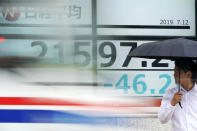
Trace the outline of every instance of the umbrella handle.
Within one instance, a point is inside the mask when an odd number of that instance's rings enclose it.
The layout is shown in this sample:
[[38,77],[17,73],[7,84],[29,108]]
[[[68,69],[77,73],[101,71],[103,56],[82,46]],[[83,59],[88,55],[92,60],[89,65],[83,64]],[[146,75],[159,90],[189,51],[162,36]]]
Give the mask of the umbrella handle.
[[182,108],[181,102],[179,102],[180,107]]
[[[179,91],[177,92],[180,92],[180,69],[179,72]],[[181,102],[179,102],[179,106],[182,108]]]

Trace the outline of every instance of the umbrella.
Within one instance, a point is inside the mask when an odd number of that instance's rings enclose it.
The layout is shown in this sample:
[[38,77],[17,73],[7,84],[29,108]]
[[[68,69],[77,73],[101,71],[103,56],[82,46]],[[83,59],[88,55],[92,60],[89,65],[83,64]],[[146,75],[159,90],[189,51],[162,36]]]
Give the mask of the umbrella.
[[129,56],[142,58],[146,58],[159,59],[157,58],[166,59],[174,60],[181,59],[197,59],[197,42],[195,41],[190,40],[182,38],[179,38],[175,39],[171,39],[162,41],[147,43],[141,45],[132,51],[129,55]]
[[[134,49],[128,56],[141,58],[158,59],[162,59],[177,60],[196,60],[197,58],[197,42],[195,41],[190,40],[182,38],[177,38],[175,39],[170,39],[162,41],[147,43],[145,43]],[[179,72],[179,83],[180,81],[180,70]],[[182,109],[181,103],[179,103],[179,104]],[[180,90],[180,83],[179,85],[179,92]]]

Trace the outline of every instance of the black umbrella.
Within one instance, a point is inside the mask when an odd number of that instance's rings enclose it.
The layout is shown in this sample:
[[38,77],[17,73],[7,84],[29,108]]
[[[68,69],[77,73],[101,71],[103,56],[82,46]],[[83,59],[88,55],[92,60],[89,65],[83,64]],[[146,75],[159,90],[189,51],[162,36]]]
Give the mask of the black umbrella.
[[159,59],[157,58],[166,59],[174,60],[181,59],[197,59],[197,42],[195,41],[190,40],[182,38],[177,38],[179,39],[171,39],[162,41],[147,43],[141,45],[132,51],[129,55],[130,56],[135,57],[146,58]]
[[[195,41],[190,40],[182,38],[179,38],[175,39],[171,39],[162,41],[147,43],[141,45],[133,50],[129,55],[129,56],[141,58],[157,59],[161,59],[178,60],[196,60],[197,58],[197,42]],[[180,71],[179,73],[179,82],[180,80]],[[179,92],[180,90],[180,83],[179,85]],[[181,103],[178,104],[181,106],[182,109]]]

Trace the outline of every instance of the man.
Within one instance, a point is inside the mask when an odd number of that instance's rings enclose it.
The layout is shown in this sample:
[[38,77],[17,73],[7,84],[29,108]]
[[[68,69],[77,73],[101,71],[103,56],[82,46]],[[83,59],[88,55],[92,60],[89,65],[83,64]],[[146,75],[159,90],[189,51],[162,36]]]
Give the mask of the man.
[[[176,83],[181,85],[181,89],[179,93],[178,87],[169,89],[163,97],[158,117],[161,123],[164,124],[171,120],[173,131],[197,131],[197,86],[195,82],[197,77],[197,66],[194,61],[190,60],[185,61],[181,60],[183,61],[175,61],[174,75],[175,81]],[[179,102],[181,102],[182,108],[180,107]],[[179,76],[180,73],[180,78]]]

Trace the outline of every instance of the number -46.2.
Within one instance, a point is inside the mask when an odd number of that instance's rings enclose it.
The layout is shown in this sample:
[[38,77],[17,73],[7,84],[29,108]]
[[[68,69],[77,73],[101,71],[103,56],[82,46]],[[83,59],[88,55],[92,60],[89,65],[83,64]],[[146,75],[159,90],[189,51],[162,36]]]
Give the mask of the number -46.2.
[[[137,94],[144,94],[149,90],[151,90],[147,87],[147,83],[145,81],[146,75],[144,74],[139,74],[134,77],[132,86],[129,86],[128,81],[128,76],[127,74],[123,74],[120,79],[119,79],[115,85],[115,88],[118,89],[123,89],[125,94],[128,94],[128,90],[132,87],[133,91]],[[166,74],[160,74],[159,77],[159,79],[166,79],[166,80],[165,84],[160,87],[158,87],[159,92],[157,93],[161,94],[164,94],[166,90],[170,85],[171,83],[171,79],[170,75]],[[151,94],[153,94],[152,92]]]

